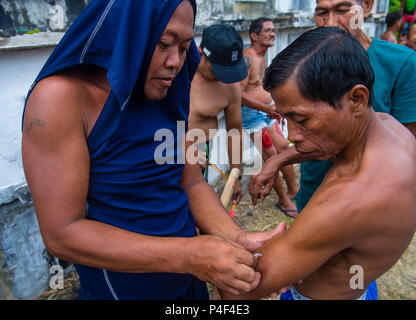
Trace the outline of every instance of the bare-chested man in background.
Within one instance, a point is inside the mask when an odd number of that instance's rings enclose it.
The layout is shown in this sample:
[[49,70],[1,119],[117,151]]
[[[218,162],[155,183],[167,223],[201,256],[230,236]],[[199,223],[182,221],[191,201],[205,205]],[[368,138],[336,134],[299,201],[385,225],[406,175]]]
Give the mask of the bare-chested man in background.
[[385,19],[387,30],[383,33],[382,33],[380,38],[387,41],[398,44],[398,40],[396,37],[396,33],[398,33],[402,27],[403,23],[402,15],[401,12],[397,11],[388,14]]
[[[261,285],[247,295],[236,297],[242,299],[263,297],[276,289],[296,283],[288,293],[282,294],[281,298],[289,300],[324,299],[378,299],[374,281],[393,266],[410,244],[416,229],[416,185],[413,180],[416,175],[416,141],[412,133],[391,116],[385,113],[377,113],[372,109],[374,73],[365,50],[354,36],[338,28],[321,27],[304,34],[276,57],[266,72],[264,87],[270,92],[277,105],[277,111],[288,120],[289,139],[296,146],[275,157],[279,167],[288,163],[307,161],[312,159],[333,161],[333,165],[317,190],[301,213],[288,230],[274,237],[257,251],[263,255],[259,258],[257,270],[262,274]],[[248,189],[252,196],[257,194],[259,186],[253,178]],[[236,298],[225,293],[224,298]]]
[[[243,56],[243,42],[241,37],[231,25],[212,25],[204,30],[199,50],[201,55],[201,60],[191,86],[190,112],[189,117],[188,133],[193,129],[201,129],[204,133],[205,141],[208,145],[213,137],[212,132],[216,132],[218,125],[217,116],[224,111],[227,132],[234,131],[229,134],[228,147],[228,153],[230,164],[230,169],[237,168],[241,170],[242,156],[242,134],[241,107],[241,89],[239,82],[247,76],[247,68]],[[233,202],[238,203],[243,195],[240,182],[238,180],[234,187]],[[234,136],[238,139],[238,145],[233,146]],[[208,146],[208,153],[212,153]]]
[[[263,89],[262,83],[266,66],[265,55],[268,49],[274,45],[275,39],[275,27],[271,20],[263,18],[258,18],[251,23],[250,28],[251,47],[244,51],[248,72],[247,78],[241,82],[242,92],[242,111],[243,129],[251,131],[251,137],[254,141],[254,132],[261,130],[266,130],[263,134],[272,138],[270,143],[263,143],[262,154],[265,160],[274,155],[288,149],[288,145],[287,141],[282,134],[279,127],[273,118],[277,116],[276,111],[276,107],[270,94]],[[279,197],[278,207],[282,212],[291,217],[295,217],[297,213],[296,205],[291,202],[289,198],[294,198],[298,190],[294,172],[293,166],[289,165],[281,169],[287,185],[287,195],[279,175],[276,175],[275,190]]]

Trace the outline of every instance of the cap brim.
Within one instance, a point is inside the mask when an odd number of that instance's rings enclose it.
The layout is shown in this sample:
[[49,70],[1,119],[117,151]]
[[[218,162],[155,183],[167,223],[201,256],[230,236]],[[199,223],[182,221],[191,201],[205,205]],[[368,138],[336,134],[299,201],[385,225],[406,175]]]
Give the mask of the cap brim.
[[214,73],[218,80],[227,84],[239,82],[243,80],[247,77],[248,73],[246,65],[244,59],[241,59],[237,64],[232,66],[228,66],[216,64],[211,62],[211,65]]

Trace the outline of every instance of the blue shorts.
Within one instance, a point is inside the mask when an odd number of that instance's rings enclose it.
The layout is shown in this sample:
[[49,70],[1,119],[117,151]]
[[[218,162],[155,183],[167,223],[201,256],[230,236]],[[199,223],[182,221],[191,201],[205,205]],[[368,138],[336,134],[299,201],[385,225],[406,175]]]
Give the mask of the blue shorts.
[[270,119],[267,115],[266,113],[260,111],[255,109],[249,108],[246,106],[242,105],[242,121],[243,129],[249,130],[250,134],[255,132],[261,130],[266,127],[270,127],[272,124],[276,122],[276,120],[274,119]]
[[[364,295],[357,299],[358,300],[378,300],[378,293],[376,281],[372,281],[374,282],[370,283],[365,293],[365,297]],[[280,300],[310,300],[310,299],[303,296],[292,287],[291,290],[289,290],[285,292],[280,295]]]

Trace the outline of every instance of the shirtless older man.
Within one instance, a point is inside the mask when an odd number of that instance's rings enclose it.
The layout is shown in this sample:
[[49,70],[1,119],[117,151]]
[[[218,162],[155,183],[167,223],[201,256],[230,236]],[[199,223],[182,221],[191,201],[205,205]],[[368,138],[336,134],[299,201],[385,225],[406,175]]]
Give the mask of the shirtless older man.
[[[372,289],[368,286],[395,264],[408,246],[416,231],[416,187],[414,180],[416,173],[416,141],[412,133],[391,116],[384,113],[377,113],[372,109],[374,75],[367,53],[355,38],[347,32],[337,28],[318,28],[304,34],[275,58],[266,72],[264,87],[271,92],[273,98],[277,103],[277,111],[288,120],[289,138],[295,145],[291,155],[292,160],[302,161],[311,159],[332,160],[333,164],[317,191],[288,230],[274,237],[257,251],[262,254],[258,262],[258,269],[262,275],[260,286],[250,293],[237,298],[259,298],[277,289],[296,283],[285,298],[298,300],[311,299],[371,299]],[[236,298],[225,293],[224,298]]]
[[[280,129],[272,118],[277,116],[274,103],[270,94],[263,89],[262,84],[264,73],[266,66],[265,55],[268,49],[274,45],[275,37],[275,28],[273,23],[270,19],[262,18],[258,18],[251,23],[250,28],[251,47],[245,50],[244,53],[248,69],[248,75],[246,79],[241,82],[242,92],[242,111],[243,129],[251,131],[251,137],[254,141],[253,133],[262,129],[265,135],[271,136],[272,143],[269,146],[265,145],[260,149],[260,145],[255,147],[262,151],[265,160],[278,153],[288,149],[288,143],[280,131]],[[295,177],[293,166],[288,166],[281,169],[289,190],[287,195],[278,174],[276,177],[275,184],[275,190],[279,197],[278,208],[288,216],[295,217],[297,213],[296,206],[289,200],[296,195],[298,189]]]
[[[218,25],[210,26],[204,30],[199,51],[201,55],[201,60],[191,86],[189,123],[188,133],[195,129],[203,130],[205,141],[208,145],[213,137],[212,132],[216,132],[218,125],[217,117],[222,111],[225,115],[226,127],[229,136],[228,147],[228,154],[231,168],[237,168],[241,170],[242,156],[242,134],[241,107],[241,88],[239,84],[247,75],[247,68],[243,56],[243,40],[236,30],[230,25]],[[234,187],[233,202],[238,204],[243,194],[241,185],[238,180]],[[237,137],[239,146],[233,146],[233,137]]]

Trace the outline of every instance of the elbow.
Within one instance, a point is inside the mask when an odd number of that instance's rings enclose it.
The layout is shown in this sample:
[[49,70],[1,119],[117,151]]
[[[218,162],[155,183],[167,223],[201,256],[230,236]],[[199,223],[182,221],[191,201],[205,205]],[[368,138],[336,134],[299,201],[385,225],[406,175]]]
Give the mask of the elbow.
[[65,243],[64,236],[61,234],[53,232],[43,232],[42,235],[43,240],[46,248],[49,253],[53,256],[60,259],[65,260],[72,260],[68,256],[68,251],[69,251]]
[[59,242],[57,239],[49,237],[43,237],[43,240],[46,248],[49,253],[53,256],[60,259],[63,259],[63,251],[64,253],[63,247]]

